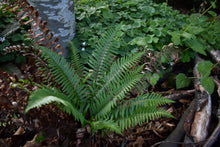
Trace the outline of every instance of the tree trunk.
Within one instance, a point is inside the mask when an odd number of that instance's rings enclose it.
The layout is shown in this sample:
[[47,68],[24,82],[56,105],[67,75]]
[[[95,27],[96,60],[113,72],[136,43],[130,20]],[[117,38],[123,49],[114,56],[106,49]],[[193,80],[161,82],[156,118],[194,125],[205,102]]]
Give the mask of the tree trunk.
[[66,49],[68,42],[69,41],[73,39],[75,34],[75,21],[74,4],[73,0],[27,0],[39,13],[41,19],[47,22],[47,27],[54,35],[55,36],[59,38],[58,44],[59,43],[64,49],[64,54],[62,54],[66,57],[68,53],[68,50]]

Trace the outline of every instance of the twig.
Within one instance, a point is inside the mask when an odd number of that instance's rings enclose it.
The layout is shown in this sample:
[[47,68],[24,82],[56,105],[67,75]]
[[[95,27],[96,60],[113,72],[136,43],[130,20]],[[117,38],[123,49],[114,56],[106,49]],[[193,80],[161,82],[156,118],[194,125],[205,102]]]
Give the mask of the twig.
[[220,97],[220,82],[217,77],[217,76],[214,77],[210,77],[212,78],[214,82],[217,87],[217,92]]
[[196,90],[194,89],[191,90],[181,91],[180,92],[165,96],[164,97],[168,99],[172,100],[176,101],[174,100],[178,100],[184,97],[194,94]]
[[[195,88],[197,89],[195,98],[197,103],[196,103],[194,119],[191,126],[190,130],[187,135],[186,138],[188,137],[192,138],[192,141],[195,142],[200,142],[205,140],[208,134],[208,127],[210,122],[211,114],[211,96],[205,89],[201,84],[201,82],[199,78],[197,79],[195,79],[194,84]],[[203,61],[197,54],[196,60],[196,64],[193,70],[193,73],[196,78],[199,74],[199,72],[197,69],[198,64]]]
[[212,146],[218,139],[219,134],[220,136],[220,120],[217,126],[212,134],[209,138],[208,140],[203,147],[212,147]]
[[[202,142],[188,143],[180,142],[166,141],[161,141],[159,142],[158,142],[152,145],[151,147],[155,147],[161,144],[166,143],[171,143],[179,145],[186,145],[184,146],[188,145],[192,145],[190,146],[195,145],[202,143],[204,142]],[[169,147],[168,145],[167,147]]]
[[217,103],[219,104],[217,113],[218,121],[218,125],[217,126],[211,135],[208,140],[203,147],[210,147],[215,143],[218,138],[218,137],[220,134],[220,101]]

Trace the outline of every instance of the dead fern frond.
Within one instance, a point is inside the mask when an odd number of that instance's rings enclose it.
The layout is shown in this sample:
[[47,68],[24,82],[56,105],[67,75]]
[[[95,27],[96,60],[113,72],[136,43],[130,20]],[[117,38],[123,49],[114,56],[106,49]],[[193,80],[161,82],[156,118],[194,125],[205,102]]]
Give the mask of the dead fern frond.
[[61,47],[61,45],[56,42],[58,42],[58,38],[56,36],[55,38],[53,34],[47,27],[47,22],[44,21],[39,18],[39,13],[25,0],[17,0],[19,1],[14,1],[9,3],[9,6],[4,10],[9,10],[13,12],[20,25],[26,25],[31,23],[31,28],[28,32],[28,37],[35,40],[33,44],[34,45],[38,45],[46,47],[51,49],[55,51],[58,51],[58,49],[61,49],[60,53],[59,51],[60,56],[63,52],[63,47]]
[[180,52],[178,48],[172,43],[171,43],[168,45],[163,46],[162,50],[157,54],[155,54],[155,51],[148,49],[146,53],[145,54],[143,61],[145,65],[145,70],[151,72],[151,73],[155,72],[157,73],[161,72],[159,70],[160,68],[165,69],[167,68],[162,65],[165,61],[165,63],[169,63],[172,64],[172,62],[177,62],[180,58],[179,52]]

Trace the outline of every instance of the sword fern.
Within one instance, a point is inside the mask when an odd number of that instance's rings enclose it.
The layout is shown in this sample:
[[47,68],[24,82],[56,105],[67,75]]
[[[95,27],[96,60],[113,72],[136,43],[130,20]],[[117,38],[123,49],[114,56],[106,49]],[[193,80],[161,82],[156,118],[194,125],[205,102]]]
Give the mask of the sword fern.
[[118,133],[127,128],[136,125],[146,122],[157,117],[172,117],[172,115],[158,106],[173,102],[172,101],[164,98],[157,94],[143,94],[135,98],[128,99],[128,95],[142,77],[142,66],[137,66],[137,64],[144,52],[137,53],[126,57],[123,57],[114,62],[113,58],[116,54],[115,47],[117,43],[117,33],[121,27],[116,27],[108,30],[105,35],[103,35],[90,58],[89,57],[88,67],[84,69],[79,61],[78,54],[73,44],[71,44],[71,49],[73,53],[74,64],[70,64],[61,56],[45,47],[39,47],[42,53],[41,57],[49,64],[47,68],[51,73],[51,77],[46,77],[52,80],[59,85],[59,89],[51,86],[47,86],[42,89],[38,89],[31,94],[25,112],[27,112],[31,109],[53,102],[58,103],[64,111],[73,115],[78,122],[79,120],[84,127],[88,123],[93,131],[93,133],[100,129]]

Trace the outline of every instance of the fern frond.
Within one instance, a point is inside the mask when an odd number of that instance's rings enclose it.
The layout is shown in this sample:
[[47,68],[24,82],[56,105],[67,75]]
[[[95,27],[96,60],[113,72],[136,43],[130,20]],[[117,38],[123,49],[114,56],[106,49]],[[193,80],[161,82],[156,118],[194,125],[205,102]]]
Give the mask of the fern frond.
[[108,131],[117,133],[122,135],[121,130],[121,129],[118,124],[119,123],[112,121],[114,120],[100,120],[96,121],[93,121],[90,123],[93,135],[99,130],[102,130],[103,132],[104,128],[106,132]]
[[83,71],[83,65],[80,63],[78,50],[77,49],[73,42],[71,41],[67,42],[70,44],[70,48],[72,52],[72,61],[74,62],[70,62],[73,64],[73,67],[80,77],[84,76],[82,75]]
[[93,52],[92,56],[90,56],[88,63],[92,70],[94,70],[94,75],[92,81],[98,81],[109,68],[111,65],[113,60],[111,59],[118,53],[116,52],[117,46],[117,41],[114,39],[117,38],[117,33],[120,28],[120,26],[117,27],[113,28],[111,28],[103,35],[99,41],[99,43],[95,46],[96,48]]
[[107,113],[111,111],[112,108],[116,106],[117,102],[117,101],[122,100],[124,99],[126,95],[137,83],[142,77],[142,74],[135,73],[129,75],[128,72],[124,78],[125,79],[119,79],[121,80],[117,82],[119,83],[114,83],[110,89],[108,89],[104,95],[98,98],[97,99],[95,106],[96,110],[95,117],[96,118],[104,117]]
[[110,111],[113,106],[115,106],[117,101],[123,99],[128,91],[130,91],[140,79],[143,75],[139,73],[142,71],[142,66],[137,67],[139,68],[134,68],[135,64],[136,64],[143,54],[143,52],[135,54],[134,54],[128,57],[123,57],[112,65],[110,69],[110,72],[103,76],[103,83],[100,87],[100,88],[96,93],[94,97],[94,103],[92,108],[91,106],[91,111],[92,115],[96,115],[96,117],[101,117],[101,116],[106,114]]
[[29,98],[27,108],[26,106],[25,113],[26,113],[31,109],[43,106],[44,105],[54,102],[63,104],[65,107],[64,111],[68,113],[70,113],[74,116],[77,121],[80,120],[81,123],[84,123],[84,116],[75,108],[74,107],[66,98],[67,96],[65,94],[61,93],[58,91],[54,89],[54,90],[48,88],[46,89],[39,89],[35,91],[31,94]]
[[170,103],[171,103],[175,102],[166,98],[164,98],[160,95],[155,93],[149,94],[148,92],[147,94],[141,95],[137,97],[134,99],[130,99],[125,102],[121,102],[118,106],[111,110],[111,115],[113,119],[117,119],[118,117],[122,117],[131,115],[132,114],[138,109],[145,109],[149,107],[153,107],[157,108],[159,106],[164,105]]
[[138,109],[128,116],[122,117],[120,117],[114,120],[117,122],[118,122],[122,130],[123,129],[127,129],[127,128],[135,126],[139,124],[140,125],[145,122],[149,122],[150,120],[154,120],[156,118],[166,117],[170,117],[173,118],[173,116],[165,110],[156,108],[157,107],[150,107],[143,109]]
[[121,58],[122,59],[117,60],[117,62],[114,62],[110,69],[110,71],[107,75],[103,77],[103,80],[104,82],[100,88],[96,93],[95,97],[100,97],[107,88],[108,90],[108,87],[111,87],[111,83],[117,83],[127,71],[128,70],[133,67],[134,67],[136,63],[140,60],[141,56],[145,53],[144,52],[140,52],[140,53],[133,54],[127,57],[126,56]]
[[85,93],[85,85],[81,84],[81,80],[79,76],[77,75],[75,71],[69,63],[61,56],[60,56],[55,52],[47,48],[39,46],[41,47],[39,47],[42,51],[42,55],[47,62],[48,62],[48,66],[50,70],[53,75],[54,81],[58,83],[62,88],[63,92],[66,93],[71,100],[75,100],[76,101],[80,99],[80,98],[84,98],[86,96]]

